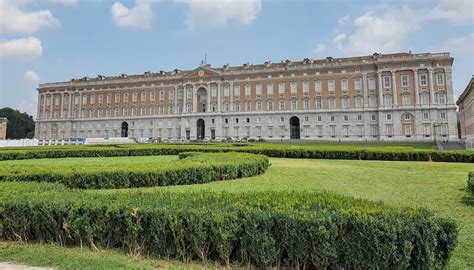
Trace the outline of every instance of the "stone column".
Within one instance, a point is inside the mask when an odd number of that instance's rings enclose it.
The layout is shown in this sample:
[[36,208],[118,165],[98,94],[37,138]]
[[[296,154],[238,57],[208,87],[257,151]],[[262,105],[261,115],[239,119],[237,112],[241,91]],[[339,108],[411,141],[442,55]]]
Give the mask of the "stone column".
[[73,103],[72,105],[73,100],[73,96],[74,92],[71,91],[69,94],[68,115],[69,119],[70,118],[74,115],[72,113]]
[[80,91],[79,100],[80,98],[79,103],[79,118],[82,118],[83,116],[82,112],[83,110],[82,111],[83,103],[83,93],[81,92]]
[[[42,107],[41,100],[42,95],[40,94],[38,94],[37,109],[37,117],[35,118],[40,119],[42,116],[42,112],[41,105]],[[36,134],[35,137],[36,138],[37,138]]]
[[50,95],[50,118],[53,118],[53,113],[55,100],[54,99],[54,95],[52,92]]
[[378,107],[383,107],[383,91],[382,78],[382,74],[379,70],[379,72],[377,72],[378,76],[378,86],[379,98],[379,102]]
[[208,88],[206,100],[207,103],[206,108],[206,113],[208,113],[212,110],[210,110],[210,105],[211,101],[210,103],[212,96],[212,88],[211,83],[209,83]]
[[195,113],[197,112],[197,103],[196,105],[197,97],[197,90],[195,85],[193,85],[192,88],[192,112]]
[[174,86],[173,88],[174,94],[174,115],[178,115],[178,99],[179,95],[178,90],[179,92],[178,87]]
[[188,108],[186,108],[187,92],[187,88],[185,83],[183,89],[183,90],[182,111],[181,113],[184,114],[186,114],[186,109]]
[[367,75],[366,73],[362,73],[363,78],[362,76],[363,92],[363,96],[364,108],[368,108],[368,90],[367,79]]
[[59,117],[59,118],[63,118],[63,109],[64,103],[63,105],[64,101],[64,92],[61,92],[60,108]]
[[396,81],[396,71],[391,71],[392,75],[392,81],[393,97],[393,104],[394,106],[398,106],[398,95]]
[[420,99],[419,90],[418,73],[417,69],[413,69],[414,77],[415,92],[416,104],[416,105],[420,105]]
[[436,104],[435,99],[434,87],[433,78],[433,70],[431,68],[427,71],[429,71],[429,82],[430,98],[430,103],[432,104]]
[[229,83],[229,93],[230,97],[229,101],[230,99],[229,109],[230,111],[234,111],[234,107],[233,100],[234,102],[233,98],[234,96],[233,83]]
[[221,83],[218,83],[217,86],[217,112],[221,112]]
[[455,103],[453,90],[452,81],[452,69],[450,68],[445,68],[445,83],[447,99],[447,104],[452,105],[456,104]]

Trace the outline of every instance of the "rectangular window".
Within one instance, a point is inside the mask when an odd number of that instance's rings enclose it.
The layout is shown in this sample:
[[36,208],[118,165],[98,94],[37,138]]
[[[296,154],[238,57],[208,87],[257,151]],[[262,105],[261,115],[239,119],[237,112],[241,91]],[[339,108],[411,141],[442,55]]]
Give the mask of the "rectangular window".
[[349,119],[348,115],[344,115],[343,117],[343,121],[346,122],[350,121],[349,120]]
[[440,118],[442,119],[446,119],[446,113],[445,112],[441,112],[440,114]]
[[304,82],[303,80],[303,93],[308,93],[309,91],[309,83],[306,79]]
[[268,97],[273,96],[273,83],[267,83],[267,95],[270,96]]
[[129,98],[128,93],[124,93],[124,102],[127,103],[128,101],[128,96]]
[[229,85],[225,85],[224,88],[224,96],[227,97],[229,96]]
[[303,104],[304,109],[303,107],[304,111],[305,110],[309,109],[309,100],[308,99],[304,99]]
[[335,89],[335,84],[334,80],[328,80],[328,91],[331,93],[333,93]]
[[103,103],[103,95],[99,95],[98,98],[98,103],[101,104]]
[[263,84],[260,83],[256,84],[256,94],[257,96],[261,96],[262,94],[262,85]]
[[376,82],[375,77],[369,77],[368,80],[368,89],[371,90],[375,90],[376,88]]
[[212,97],[216,97],[217,95],[217,86],[213,85],[212,87],[211,85],[211,93]]
[[343,97],[342,100],[343,107],[344,109],[348,109],[349,107],[349,97]]
[[192,98],[193,90],[192,88],[187,88],[186,93],[186,95],[188,99]]
[[405,127],[405,134],[406,136],[410,136],[412,135],[411,126],[410,124],[406,124]]
[[386,135],[391,137],[392,135],[393,137],[393,124],[387,124],[386,127]]
[[317,121],[320,122],[322,121],[322,116],[318,115],[317,117]]
[[120,102],[120,95],[121,94],[117,93],[115,95],[115,102],[118,103]]
[[386,115],[386,119],[387,121],[391,121],[392,119],[392,115],[388,113]]
[[401,86],[404,87],[408,87],[409,83],[408,79],[409,81],[409,79],[408,75],[401,75]]
[[107,104],[110,104],[111,102],[112,97],[111,94],[107,94],[106,99]]
[[247,101],[246,104],[246,110],[247,112],[251,110],[251,105],[250,101]]
[[362,116],[360,113],[358,116],[357,114],[357,119],[358,121],[362,121]]
[[376,115],[375,114],[371,114],[371,121],[376,121]]
[[280,82],[279,85],[279,94],[282,95],[285,93],[285,84],[284,82]]
[[279,105],[280,103],[280,109],[281,111],[285,110],[285,101],[284,100],[280,100]]
[[142,104],[144,102],[146,102],[146,92],[141,92],[141,100]]
[[429,112],[424,112],[423,115],[423,119],[425,120],[429,120]]
[[384,76],[383,78],[383,82],[384,88],[390,88],[391,86],[391,80],[390,76]]
[[410,105],[410,98],[409,94],[403,94],[402,98],[402,102],[403,106],[407,106]]
[[420,86],[427,86],[427,75],[425,74],[419,74],[419,80]]
[[392,106],[392,100],[393,100],[391,95],[385,95],[384,98],[384,102],[385,106]]
[[246,84],[245,87],[245,93],[246,97],[250,97],[251,93],[251,86],[250,84]]
[[256,109],[257,111],[261,111],[262,109],[262,102],[261,101],[257,101],[256,104]]
[[268,111],[273,111],[273,102],[274,101],[270,100],[268,102]]
[[297,110],[297,100],[291,100],[291,109],[293,110]]
[[341,90],[343,91],[347,91],[348,89],[348,80],[346,79],[341,79]]
[[137,100],[137,93],[135,92],[133,93],[132,94],[132,102],[136,102]]
[[239,97],[240,95],[240,86],[239,84],[235,84],[234,87],[234,96]]
[[150,101],[153,102],[155,101],[155,91],[151,91],[150,94]]
[[317,100],[316,98],[316,109],[322,109],[322,101],[319,97]]
[[240,102],[235,102],[234,105],[234,111],[240,111]]
[[335,116],[333,115],[330,116],[330,121],[333,122],[335,122]]
[[292,96],[296,95],[297,91],[297,83],[294,81],[293,80],[290,84],[290,91],[292,95]]
[[444,85],[445,84],[444,81],[444,74],[441,73],[436,75],[437,81],[437,85],[440,86]]
[[159,95],[159,100],[164,100],[164,96],[165,96],[164,90],[160,90]]
[[356,96],[355,103],[355,107],[357,108],[361,108],[363,103],[363,98],[359,96],[357,98]]
[[355,78],[354,81],[355,90],[361,90],[362,88],[362,82],[361,78]]
[[329,109],[335,109],[336,107],[336,102],[335,98],[330,98],[329,101]]
[[316,93],[320,94],[322,91],[322,85],[321,80],[316,80],[315,83],[315,87]]

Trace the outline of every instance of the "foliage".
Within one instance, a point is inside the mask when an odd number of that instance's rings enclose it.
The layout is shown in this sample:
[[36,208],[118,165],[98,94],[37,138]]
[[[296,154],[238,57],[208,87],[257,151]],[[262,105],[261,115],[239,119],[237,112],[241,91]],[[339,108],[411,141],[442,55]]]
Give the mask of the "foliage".
[[37,160],[33,162],[6,162],[0,163],[0,181],[28,181],[57,182],[71,188],[92,189],[141,187],[197,184],[220,180],[226,180],[254,176],[262,173],[268,168],[269,162],[267,156],[244,153],[180,153],[180,159],[173,162],[159,163],[149,161],[141,163],[121,164],[104,164],[99,161],[93,166],[81,166],[81,164],[70,164],[62,167],[60,162],[44,162],[44,160]]
[[6,135],[7,139],[14,139],[33,138],[34,134],[35,126],[34,122],[33,117],[24,112],[23,113],[18,110],[15,110],[11,108],[7,107],[0,109],[0,117],[5,117],[8,119]]
[[457,228],[452,221],[437,217],[425,210],[392,208],[384,205],[328,193],[260,192],[236,193],[199,191],[195,192],[169,192],[158,189],[146,191],[136,189],[108,192],[67,189],[63,185],[48,183],[23,183],[5,182],[0,184],[0,221],[5,239],[29,241],[56,242],[65,245],[75,245],[86,244],[90,246],[123,248],[134,254],[143,254],[163,258],[178,258],[184,261],[195,259],[220,261],[226,264],[238,263],[263,267],[299,267],[364,269],[384,268],[440,268],[446,265],[457,243]]
[[459,162],[470,163],[474,163],[474,151],[444,151],[422,150],[409,148],[385,147],[373,147],[329,146],[325,147],[317,146],[296,146],[277,144],[245,144],[238,146],[230,144],[147,144],[145,145],[117,145],[95,146],[71,146],[43,147],[8,149],[0,150],[0,160],[7,160],[41,158],[82,157],[138,156],[159,155],[176,155],[183,152],[195,151],[206,152],[242,152],[266,155],[270,157],[295,158],[328,159],[369,160],[414,161]]
[[474,171],[471,171],[468,176],[468,188],[473,194],[474,192]]

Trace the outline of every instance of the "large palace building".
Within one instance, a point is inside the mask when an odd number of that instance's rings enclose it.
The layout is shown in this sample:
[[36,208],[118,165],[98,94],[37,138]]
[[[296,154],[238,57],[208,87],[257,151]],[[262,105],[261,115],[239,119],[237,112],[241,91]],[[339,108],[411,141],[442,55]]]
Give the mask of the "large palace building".
[[377,53],[369,56],[296,61],[285,60],[280,63],[248,64],[233,67],[228,65],[218,68],[205,64],[193,70],[149,72],[139,75],[123,75],[112,77],[98,76],[94,78],[86,77],[65,82],[41,84],[38,89],[38,114],[36,126],[36,139],[96,138],[105,137],[206,139],[235,138],[249,137],[271,139],[354,140],[389,140],[406,141],[457,140],[456,119],[452,82],[452,58],[449,53],[431,53],[415,54],[409,53],[381,54]]

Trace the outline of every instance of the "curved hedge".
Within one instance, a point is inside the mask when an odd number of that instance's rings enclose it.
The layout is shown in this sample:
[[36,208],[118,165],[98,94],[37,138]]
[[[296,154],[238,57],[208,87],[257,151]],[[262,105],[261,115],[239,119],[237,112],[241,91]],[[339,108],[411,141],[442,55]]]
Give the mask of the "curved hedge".
[[49,164],[42,162],[35,165],[10,164],[6,166],[0,166],[0,181],[23,181],[56,182],[71,188],[92,189],[119,188],[162,186],[195,184],[254,176],[265,172],[270,163],[267,156],[244,153],[181,153],[178,161],[162,163],[150,163],[108,166],[103,166],[99,163],[94,167],[81,167],[79,160],[76,166],[55,166],[54,162]]
[[237,145],[227,144],[201,144],[199,145],[187,144],[176,145],[169,144],[165,145],[133,145],[111,146],[84,146],[80,147],[74,146],[64,147],[34,148],[10,150],[8,149],[0,150],[0,160],[9,160],[43,158],[85,157],[139,156],[158,155],[178,155],[179,153],[192,151],[207,152],[243,152],[257,154],[262,154],[270,157],[289,158],[334,159],[365,160],[415,161],[455,162],[474,163],[474,151],[444,151],[422,150],[403,150],[391,148],[379,148],[333,147],[303,146],[260,144]]
[[452,221],[436,217],[425,210],[391,208],[381,204],[325,193],[266,192],[262,193],[218,193],[206,191],[192,192],[175,192],[159,190],[72,190],[57,184],[43,183],[21,183],[5,182],[0,184],[0,222],[3,239],[26,241],[57,242],[63,245],[90,245],[92,249],[112,247],[125,249],[134,254],[145,254],[156,257],[181,259],[185,261],[196,259],[221,261],[227,265],[233,264],[252,265],[259,268],[282,267],[328,269],[428,269],[445,267],[457,243],[457,227]]

